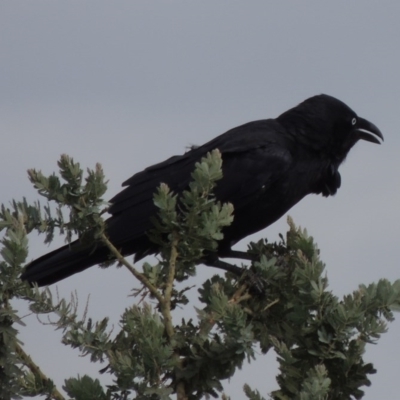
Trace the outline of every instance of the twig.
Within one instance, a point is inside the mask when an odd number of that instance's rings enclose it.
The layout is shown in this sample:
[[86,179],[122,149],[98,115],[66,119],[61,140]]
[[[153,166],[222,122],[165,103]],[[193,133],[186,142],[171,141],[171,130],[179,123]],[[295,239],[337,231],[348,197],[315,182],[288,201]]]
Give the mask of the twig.
[[174,330],[172,322],[171,309],[171,299],[176,268],[176,261],[178,256],[177,247],[178,243],[178,239],[176,233],[173,233],[174,237],[171,244],[171,251],[167,279],[164,291],[164,295],[163,302],[159,304],[161,305],[161,310],[165,320],[165,328],[169,339],[171,339],[174,334]]
[[278,297],[277,299],[276,299],[267,305],[263,310],[264,311],[265,311],[271,307],[276,304],[280,301]]
[[140,282],[148,288],[151,293],[159,301],[160,305],[164,300],[163,298],[155,286],[142,274],[135,269],[133,265],[130,264],[122,255],[118,250],[109,240],[104,233],[100,236],[102,240],[110,250],[117,260],[120,263],[126,267]]
[[185,391],[185,387],[183,382],[182,381],[177,384],[176,393],[177,391],[177,400],[187,400],[188,398]]
[[[25,352],[19,344],[16,344],[16,352],[19,357],[24,365],[29,368],[29,369],[34,375],[39,377],[44,386],[48,385],[49,381],[51,381],[47,377],[41,370],[38,365],[34,363],[30,356]],[[51,395],[53,399],[58,400],[66,400],[53,384]]]

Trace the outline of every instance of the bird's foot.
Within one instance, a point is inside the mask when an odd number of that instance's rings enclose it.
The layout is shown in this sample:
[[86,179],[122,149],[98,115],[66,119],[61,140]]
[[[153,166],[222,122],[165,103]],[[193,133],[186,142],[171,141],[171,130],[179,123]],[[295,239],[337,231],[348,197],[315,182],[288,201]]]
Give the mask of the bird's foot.
[[[207,266],[213,267],[227,271],[238,277],[240,281],[248,285],[250,292],[259,295],[263,294],[265,290],[266,283],[265,279],[258,274],[249,269],[245,268],[223,261],[216,257],[209,257],[201,261]],[[249,259],[247,253],[243,252],[233,252],[236,253],[241,253],[242,259]],[[245,254],[247,258],[244,258]]]

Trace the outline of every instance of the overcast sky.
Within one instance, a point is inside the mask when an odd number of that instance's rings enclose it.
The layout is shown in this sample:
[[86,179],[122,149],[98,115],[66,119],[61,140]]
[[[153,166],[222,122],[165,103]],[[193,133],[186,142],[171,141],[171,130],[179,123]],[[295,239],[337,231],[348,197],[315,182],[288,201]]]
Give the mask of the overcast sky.
[[[108,199],[116,194],[122,181],[148,165],[183,152],[188,145],[201,144],[233,127],[251,120],[274,117],[313,94],[327,93],[344,101],[360,115],[376,124],[386,137],[382,147],[365,142],[357,144],[341,168],[342,186],[334,198],[308,197],[290,211],[296,223],[306,227],[318,244],[326,266],[331,289],[338,297],[355,290],[360,283],[370,283],[384,277],[393,280],[400,278],[398,263],[400,144],[399,128],[400,108],[400,3],[396,1],[381,2],[365,0],[327,2],[315,1],[196,1],[96,1],[0,1],[0,122],[1,142],[0,173],[3,203],[25,196],[34,201],[37,196],[27,180],[26,169],[34,167],[49,173],[54,172],[59,155],[66,152],[87,168],[101,162],[110,181]],[[131,303],[130,289],[137,285],[124,270],[111,268],[106,271],[94,267],[59,284],[60,293],[67,294],[77,288],[82,307],[90,292],[90,315],[99,318],[110,315],[116,324],[122,309]],[[100,367],[78,357],[78,352],[58,344],[62,333],[42,326],[32,317],[22,335],[28,350],[60,387],[64,377],[87,373],[94,375]],[[364,360],[374,363],[379,372],[371,377],[372,386],[366,389],[365,399],[397,399],[400,364],[400,319],[391,324],[377,346],[368,346]],[[276,365],[272,353],[267,356],[260,355],[254,365],[246,365],[235,380],[226,385],[226,392],[234,399],[244,399],[241,388],[245,381],[265,395],[276,388]],[[272,240],[288,229],[285,217],[252,239],[267,237]],[[30,259],[50,250],[33,237]],[[199,284],[212,272],[202,269],[192,283]],[[245,239],[236,248],[244,249],[249,239]]]

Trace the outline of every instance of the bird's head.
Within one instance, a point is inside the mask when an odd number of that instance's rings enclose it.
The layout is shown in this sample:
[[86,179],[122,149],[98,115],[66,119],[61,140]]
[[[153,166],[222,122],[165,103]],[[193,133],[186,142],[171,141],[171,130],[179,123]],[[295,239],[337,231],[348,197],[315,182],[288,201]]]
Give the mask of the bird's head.
[[295,128],[292,132],[300,132],[296,139],[305,142],[316,150],[328,153],[340,163],[344,160],[352,147],[360,140],[365,140],[373,143],[380,144],[383,140],[383,136],[380,130],[372,123],[363,118],[359,117],[353,110],[340,100],[328,95],[321,94],[310,98],[279,116],[277,119],[285,125]]

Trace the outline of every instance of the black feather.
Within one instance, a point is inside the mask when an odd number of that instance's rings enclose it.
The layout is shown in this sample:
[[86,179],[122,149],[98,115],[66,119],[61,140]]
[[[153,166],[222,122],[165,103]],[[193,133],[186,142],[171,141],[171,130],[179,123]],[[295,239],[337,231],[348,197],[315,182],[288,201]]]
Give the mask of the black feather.
[[[218,183],[215,193],[218,201],[234,203],[234,222],[224,232],[224,238],[219,245],[218,254],[223,257],[234,244],[243,238],[268,226],[277,220],[306,195],[313,193],[328,196],[334,195],[340,186],[341,178],[338,169],[353,145],[361,138],[368,140],[364,126],[353,125],[357,115],[345,103],[326,95],[319,95],[307,100],[276,118],[251,122],[230,130],[201,146],[192,148],[183,155],[175,156],[134,175],[122,184],[127,187],[110,200],[112,204],[109,210],[112,216],[106,222],[108,238],[124,255],[135,254],[136,259],[158,251],[145,234],[152,226],[150,219],[156,212],[152,197],[160,183],[166,183],[176,193],[182,192],[188,185],[196,162],[212,150],[218,148],[222,154],[223,166],[223,179]],[[47,254],[29,264],[21,278],[41,285],[50,284],[108,259],[109,253],[100,243],[95,247],[84,247],[77,242]],[[383,138],[379,130],[367,121],[360,118],[360,123],[369,124],[374,141],[378,142],[375,136]]]

